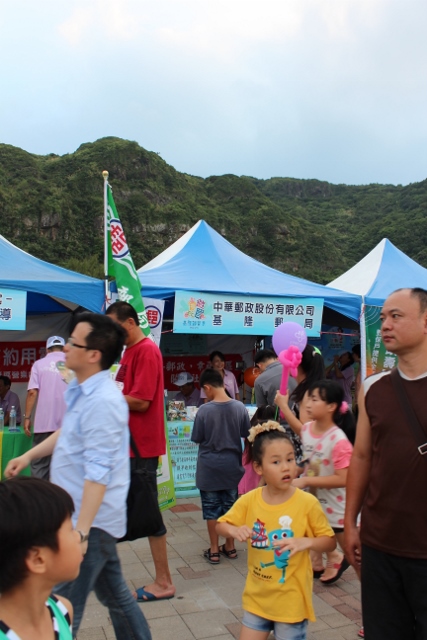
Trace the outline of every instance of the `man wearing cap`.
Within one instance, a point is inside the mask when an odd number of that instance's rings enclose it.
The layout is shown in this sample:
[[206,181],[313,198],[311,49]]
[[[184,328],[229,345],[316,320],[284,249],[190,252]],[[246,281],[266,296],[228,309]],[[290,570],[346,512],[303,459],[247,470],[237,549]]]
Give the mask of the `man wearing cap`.
[[4,375],[0,377],[0,408],[2,408],[4,413],[4,424],[9,426],[9,416],[11,408],[15,406],[16,412],[16,424],[19,425],[21,424],[21,410],[19,396],[10,389],[11,385],[11,381],[9,377]]
[[189,373],[185,372],[181,372],[177,377],[174,383],[176,386],[180,387],[180,391],[175,395],[174,400],[179,401],[184,401],[186,407],[191,406],[199,407],[201,405],[200,396],[200,390],[196,388],[194,384],[194,380],[193,376]]
[[[46,343],[47,356],[33,363],[27,393],[24,420],[24,430],[27,436],[31,436],[31,415],[37,399],[38,401],[34,421],[34,433],[33,446],[38,445],[61,427],[63,417],[66,410],[64,395],[67,385],[60,370],[64,371],[65,361],[63,350],[65,342],[61,336],[50,336]],[[51,455],[31,461],[31,471],[32,475],[49,481]]]

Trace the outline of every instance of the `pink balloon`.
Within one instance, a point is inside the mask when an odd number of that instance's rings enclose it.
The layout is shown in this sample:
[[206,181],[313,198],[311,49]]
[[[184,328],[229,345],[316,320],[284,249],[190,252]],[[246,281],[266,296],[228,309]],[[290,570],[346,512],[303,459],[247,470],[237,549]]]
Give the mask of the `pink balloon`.
[[292,345],[297,347],[300,352],[303,351],[307,343],[307,336],[304,328],[296,322],[285,322],[277,327],[274,332],[272,339],[272,343],[275,351],[278,354],[287,349]]

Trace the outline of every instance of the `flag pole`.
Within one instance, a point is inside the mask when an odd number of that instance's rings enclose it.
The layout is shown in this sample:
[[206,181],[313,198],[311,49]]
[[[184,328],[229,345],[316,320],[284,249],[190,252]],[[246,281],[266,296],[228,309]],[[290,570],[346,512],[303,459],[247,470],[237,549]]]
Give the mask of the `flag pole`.
[[102,173],[104,180],[104,275],[105,297],[105,303],[110,303],[110,294],[108,276],[108,236],[107,213],[107,193],[109,172],[105,170]]

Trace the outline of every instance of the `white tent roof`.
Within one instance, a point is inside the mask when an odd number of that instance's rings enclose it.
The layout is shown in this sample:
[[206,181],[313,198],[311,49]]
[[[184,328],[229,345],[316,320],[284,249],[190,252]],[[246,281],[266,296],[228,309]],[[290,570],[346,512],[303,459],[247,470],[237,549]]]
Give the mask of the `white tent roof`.
[[392,244],[388,239],[383,239],[379,244],[354,266],[336,279],[329,283],[328,286],[358,295],[363,296],[366,303],[376,306],[381,306],[386,298],[396,289],[410,287],[421,287],[427,290],[427,270],[409,257]]

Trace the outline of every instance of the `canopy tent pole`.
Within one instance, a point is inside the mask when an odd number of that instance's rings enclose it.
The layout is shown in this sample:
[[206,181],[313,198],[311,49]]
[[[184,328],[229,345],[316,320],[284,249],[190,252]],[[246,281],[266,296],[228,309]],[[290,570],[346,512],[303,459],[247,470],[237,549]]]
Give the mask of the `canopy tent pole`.
[[105,304],[109,304],[111,297],[109,286],[108,275],[108,211],[107,192],[109,172],[105,170],[102,173],[104,180],[104,280],[105,300]]
[[367,371],[367,363],[366,340],[366,329],[365,306],[365,298],[366,297],[362,296],[362,300],[360,322],[360,327],[361,349],[361,381],[365,380]]

